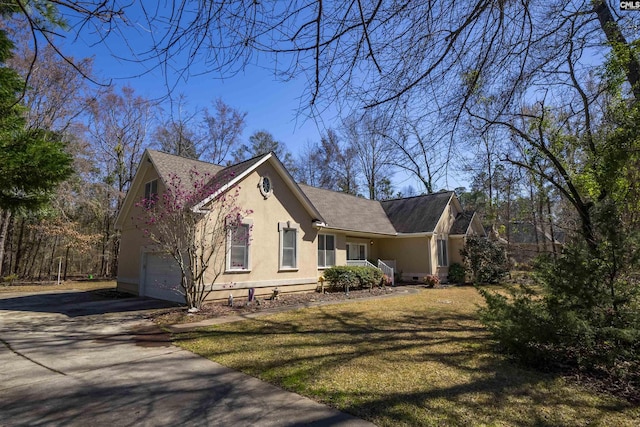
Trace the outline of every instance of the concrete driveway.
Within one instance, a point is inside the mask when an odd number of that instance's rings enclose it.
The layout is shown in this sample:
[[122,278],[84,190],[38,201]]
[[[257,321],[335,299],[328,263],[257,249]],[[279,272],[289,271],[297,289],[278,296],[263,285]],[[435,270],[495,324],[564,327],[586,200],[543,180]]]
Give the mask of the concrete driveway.
[[95,293],[64,291],[46,294],[0,294],[0,425],[130,426],[147,425],[276,426],[315,425],[366,426],[371,424],[229,369],[171,345],[166,335],[145,318],[145,311],[163,306],[162,302],[144,298],[110,299],[96,299]]

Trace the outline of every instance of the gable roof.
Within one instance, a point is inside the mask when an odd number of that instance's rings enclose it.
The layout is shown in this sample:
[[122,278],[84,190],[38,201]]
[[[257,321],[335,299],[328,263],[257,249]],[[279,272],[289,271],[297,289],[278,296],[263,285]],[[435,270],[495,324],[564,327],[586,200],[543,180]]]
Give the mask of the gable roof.
[[[236,184],[265,162],[269,162],[282,177],[287,185],[310,214],[317,225],[331,229],[357,233],[388,235],[423,233],[433,233],[448,204],[452,202],[458,203],[451,191],[400,199],[381,201],[371,200],[347,194],[296,183],[288,171],[274,153],[262,154],[242,162],[225,167],[198,160],[191,159],[147,149],[143,156],[130,192],[135,192],[134,186],[138,187],[142,185],[140,176],[145,159],[153,165],[162,181],[167,185],[174,175],[183,182],[188,182],[192,179],[191,172],[195,170],[212,176],[208,185],[215,186],[219,190],[195,205],[193,209],[200,209],[220,194]],[[465,212],[456,218],[450,233],[465,235],[474,217],[473,212]],[[118,225],[122,220],[124,211],[130,208],[132,200],[126,200],[116,222]]]
[[396,231],[400,233],[415,233],[434,232],[437,224],[441,217],[443,212],[454,194],[452,191],[449,191],[407,198],[390,200],[380,202],[381,205]]
[[468,230],[474,215],[476,213],[472,211],[465,211],[458,214],[455,219],[450,231],[450,234],[459,235],[465,235]]
[[210,202],[229,189],[238,183],[262,164],[268,162],[280,175],[289,188],[294,194],[302,205],[312,217],[314,221],[325,222],[321,214],[294,180],[284,166],[273,152],[269,152],[228,167],[218,172],[207,185],[211,186],[217,190],[194,206],[194,210],[200,210]]
[[358,232],[396,235],[396,230],[385,213],[380,202],[359,197],[344,193],[298,184],[311,202],[319,211],[329,228]]
[[182,182],[186,182],[190,180],[190,173],[194,170],[214,176],[219,172],[225,168],[221,166],[198,160],[186,158],[154,150],[147,149],[145,153],[155,167],[162,181],[167,185],[171,180],[171,176],[176,175]]

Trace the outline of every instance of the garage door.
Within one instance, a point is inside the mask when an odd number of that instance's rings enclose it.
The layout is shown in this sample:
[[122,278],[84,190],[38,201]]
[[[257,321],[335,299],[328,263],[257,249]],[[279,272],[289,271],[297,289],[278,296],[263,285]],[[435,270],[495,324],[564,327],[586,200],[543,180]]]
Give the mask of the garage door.
[[175,261],[171,256],[165,254],[151,253],[145,254],[145,275],[142,295],[154,298],[178,302],[184,302],[184,297],[181,292],[180,282],[181,278],[180,270]]

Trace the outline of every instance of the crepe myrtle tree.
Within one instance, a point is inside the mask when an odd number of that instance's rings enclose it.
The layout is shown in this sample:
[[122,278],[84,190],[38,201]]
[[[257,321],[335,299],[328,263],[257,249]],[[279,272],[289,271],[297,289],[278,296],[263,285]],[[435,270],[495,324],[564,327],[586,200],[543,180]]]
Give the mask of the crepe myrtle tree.
[[[177,175],[171,174],[164,192],[141,199],[137,204],[142,213],[138,222],[143,228],[144,234],[161,252],[171,256],[180,269],[181,279],[179,290],[184,296],[187,307],[190,312],[198,312],[210,293],[213,285],[225,269],[226,256],[230,248],[227,239],[232,237],[235,242],[240,238],[249,240],[250,233],[235,233],[245,217],[253,211],[238,207],[239,185],[226,190],[225,185],[233,178],[230,174],[212,179],[211,175],[191,169],[187,183]],[[202,207],[199,203],[207,199],[212,199]]]

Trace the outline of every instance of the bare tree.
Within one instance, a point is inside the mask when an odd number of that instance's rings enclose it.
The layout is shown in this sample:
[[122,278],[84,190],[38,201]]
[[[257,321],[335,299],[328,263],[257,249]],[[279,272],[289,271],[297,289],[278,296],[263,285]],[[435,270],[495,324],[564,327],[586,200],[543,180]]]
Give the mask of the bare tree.
[[[171,177],[165,192],[151,199],[142,199],[137,205],[141,212],[138,220],[144,227],[145,234],[161,251],[171,256],[181,271],[181,283],[175,285],[185,297],[185,301],[190,312],[198,311],[211,291],[211,287],[225,270],[226,257],[232,245],[226,243],[230,238],[248,245],[250,237],[249,229],[241,227],[243,217],[252,212],[239,207],[237,203],[240,188],[236,187],[222,193],[221,190],[231,177],[216,177],[215,179],[194,169],[190,173],[189,182],[184,182],[175,175]],[[204,207],[198,204],[208,198],[212,199]]]
[[186,113],[184,108],[186,101],[186,96],[180,95],[178,99],[176,109],[171,108],[170,117],[165,119],[161,119],[161,123],[156,128],[153,134],[154,144],[158,145],[162,151],[184,157],[195,159],[199,158],[203,148],[201,146],[205,137],[198,132],[196,124],[193,123],[198,113]]
[[[632,86],[635,98],[640,99],[640,69],[637,56],[630,47],[638,17],[632,14],[616,15],[618,3],[605,0],[588,1],[565,0],[518,2],[499,2],[484,0],[471,4],[454,2],[445,6],[426,0],[383,1],[337,0],[332,2],[309,0],[245,2],[209,2],[171,1],[163,7],[138,7],[134,4],[122,5],[113,0],[84,2],[39,0],[27,8],[20,2],[12,2],[15,8],[29,24],[34,34],[34,43],[57,45],[54,35],[63,16],[70,13],[78,23],[69,32],[88,36],[94,28],[93,42],[108,43],[113,36],[124,39],[134,31],[142,37],[147,36],[140,27],[148,29],[152,48],[143,52],[132,50],[130,57],[147,62],[147,68],[162,67],[168,72],[180,62],[178,78],[186,76],[189,66],[196,63],[204,66],[207,71],[226,76],[239,72],[260,51],[278,56],[275,63],[284,80],[303,73],[309,81],[308,102],[315,106],[323,99],[347,98],[365,106],[412,101],[414,106],[436,111],[452,105],[456,117],[462,112],[476,86],[490,82],[502,95],[501,102],[504,106],[534,79],[538,68],[566,55],[566,35],[574,24],[593,45],[612,44],[617,57],[625,63],[625,77]],[[448,92],[446,99],[437,97]]]
[[102,257],[101,275],[108,276],[116,272],[119,237],[113,226],[127,191],[134,177],[141,154],[148,143],[147,134],[152,112],[152,104],[146,99],[135,95],[133,88],[125,86],[119,94],[111,87],[99,96],[89,100],[90,116],[88,130],[96,155],[96,162],[100,169],[101,180],[105,188],[103,203],[102,207],[105,213],[103,226]]
[[331,190],[356,195],[358,190],[357,179],[359,170],[356,155],[356,150],[351,146],[343,146],[337,132],[329,128],[318,143],[308,144],[305,150],[300,155],[297,164],[297,171],[296,180],[314,186]]
[[441,148],[446,145],[436,134],[435,129],[423,129],[416,121],[404,120],[395,125],[384,135],[393,145],[397,154],[394,158],[393,165],[398,168],[405,171],[419,180],[424,186],[424,191],[428,194],[435,192],[435,186],[438,181],[445,176],[447,166],[450,160],[449,151]]
[[245,125],[246,112],[241,112],[226,104],[221,99],[217,99],[214,103],[214,114],[205,109],[204,114],[204,126],[207,137],[202,156],[204,159],[213,163],[222,165],[226,161],[230,161],[229,154],[236,150],[240,142],[240,138],[244,129]]
[[352,116],[345,120],[344,129],[344,134],[350,146],[354,151],[359,164],[359,169],[363,178],[368,191],[368,197],[372,200],[379,200],[382,196],[387,197],[392,192],[389,179],[393,173],[392,166],[395,162],[395,149],[387,137],[391,124],[388,116],[376,115],[369,113],[362,116]]

